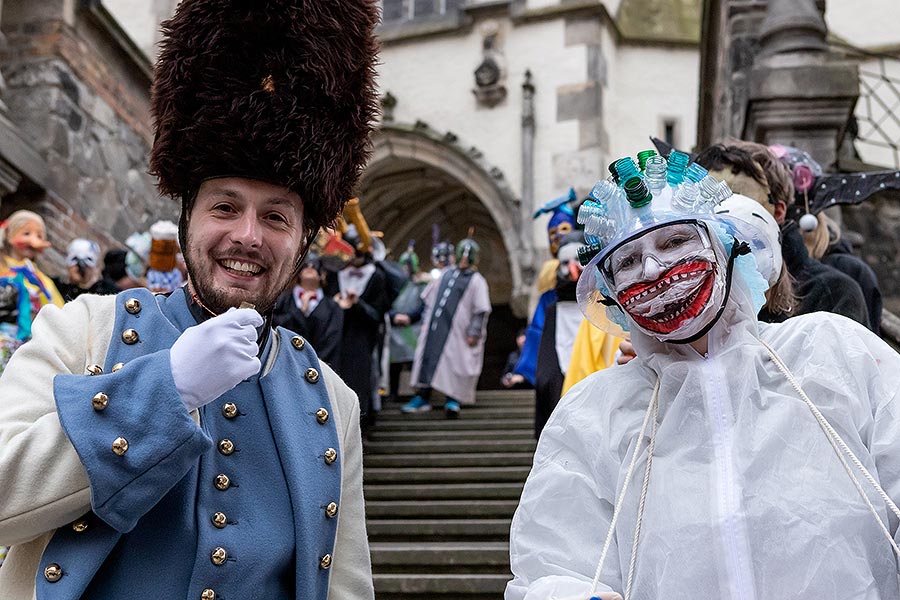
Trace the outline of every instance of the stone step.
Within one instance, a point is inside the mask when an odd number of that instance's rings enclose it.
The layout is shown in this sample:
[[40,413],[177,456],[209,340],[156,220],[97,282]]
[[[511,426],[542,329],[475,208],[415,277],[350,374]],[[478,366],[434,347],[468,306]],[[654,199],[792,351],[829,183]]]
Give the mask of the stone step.
[[453,500],[464,499],[471,500],[504,499],[519,500],[525,482],[515,482],[513,483],[423,484],[403,485],[368,485],[365,490],[365,497],[370,500]]
[[[463,406],[457,420],[483,420],[520,419],[534,417],[534,406],[514,405],[507,407],[481,407],[477,406]],[[399,420],[448,420],[442,406],[435,406],[431,411],[408,414],[402,413],[399,408],[391,407],[386,408],[378,413],[377,422],[393,422]]]
[[408,467],[413,468],[436,467],[489,467],[532,466],[533,453],[529,452],[501,453],[494,453],[478,452],[476,453],[439,454],[369,454],[364,457],[364,468],[391,467]]
[[455,440],[534,440],[534,432],[532,428],[524,429],[486,429],[464,430],[436,430],[382,431],[378,428],[370,433],[369,440],[373,442],[454,439]]
[[509,571],[509,547],[507,542],[423,542],[415,543],[377,542],[370,544],[373,571],[379,574],[400,571],[406,573],[417,572],[448,573],[460,572],[469,573],[500,573]]
[[458,519],[463,518],[511,518],[518,504],[518,500],[503,499],[505,500],[430,500],[414,501],[366,500],[366,514],[369,519],[386,518],[411,518],[415,519],[438,518]]
[[534,452],[536,445],[534,440],[495,440],[431,440],[370,442],[365,445],[364,453],[368,455],[385,454],[418,454],[484,452],[498,453],[505,452]]
[[511,418],[494,421],[486,420],[458,419],[430,420],[411,418],[399,417],[390,419],[379,419],[372,433],[377,434],[384,432],[413,431],[419,432],[430,431],[473,431],[485,429],[490,430],[509,429],[522,430],[531,428],[532,432],[534,423],[533,418]]
[[480,482],[524,482],[532,468],[528,466],[500,467],[481,467],[409,468],[379,467],[365,468],[364,473],[364,482],[367,490],[370,485],[394,483],[400,484],[417,483]]
[[411,540],[429,541],[433,540],[446,542],[466,540],[502,541],[507,543],[512,519],[370,519],[367,523],[367,529],[370,541],[396,541],[407,542]]
[[494,389],[492,390],[478,390],[476,393],[476,401],[485,401],[493,399],[507,399],[523,401],[534,400],[535,390],[520,390]]
[[511,575],[503,574],[399,574],[381,574],[373,576],[377,600],[414,600],[416,594],[429,594],[428,598],[439,600],[500,600]]

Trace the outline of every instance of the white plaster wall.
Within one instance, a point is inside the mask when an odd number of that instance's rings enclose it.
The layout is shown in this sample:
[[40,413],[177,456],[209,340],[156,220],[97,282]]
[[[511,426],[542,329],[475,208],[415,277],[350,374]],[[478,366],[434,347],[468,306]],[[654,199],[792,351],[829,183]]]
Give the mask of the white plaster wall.
[[153,2],[146,0],[102,0],[103,5],[118,22],[135,43],[151,61],[155,58],[154,48],[156,31],[158,24]]
[[587,69],[584,46],[564,47],[564,23],[561,19],[514,27],[508,22],[503,23],[503,51],[506,58],[508,98],[493,109],[478,106],[472,91],[474,84],[473,72],[481,60],[481,37],[476,27],[468,34],[431,38],[412,43],[386,45],[382,50],[378,81],[383,92],[388,90],[399,100],[393,116],[396,123],[411,123],[421,119],[440,132],[453,131],[465,147],[474,146],[481,150],[489,163],[501,169],[517,196],[521,196],[521,136],[522,84],[526,69],[531,69],[535,88],[535,116],[536,122],[534,190],[536,202],[541,203],[564,192],[554,185],[552,169],[553,155],[578,149],[578,121],[556,123],[556,91],[558,86],[585,82]]
[[620,46],[611,57],[611,73],[610,88],[606,100],[607,125],[610,135],[610,156],[608,162],[627,155],[634,156],[640,150],[654,148],[649,140],[650,134],[663,139],[663,120],[671,117],[678,122],[675,143],[682,150],[691,151],[696,143],[699,72],[699,53],[697,49],[666,48],[647,46]]
[[826,5],[826,22],[829,30],[841,38],[856,46],[864,48],[875,48],[900,44],[900,0],[827,0]]

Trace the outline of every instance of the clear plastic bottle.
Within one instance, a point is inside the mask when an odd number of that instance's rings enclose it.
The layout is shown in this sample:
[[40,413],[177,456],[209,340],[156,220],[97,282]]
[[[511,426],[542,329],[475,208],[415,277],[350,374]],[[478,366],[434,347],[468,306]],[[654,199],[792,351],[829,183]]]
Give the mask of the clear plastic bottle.
[[677,190],[674,195],[672,201],[672,206],[678,210],[688,212],[693,211],[700,195],[700,191],[695,183],[686,180]]
[[667,162],[665,158],[660,156],[654,156],[647,159],[645,170],[645,180],[652,193],[656,195],[665,187],[667,183],[666,179],[667,175]]

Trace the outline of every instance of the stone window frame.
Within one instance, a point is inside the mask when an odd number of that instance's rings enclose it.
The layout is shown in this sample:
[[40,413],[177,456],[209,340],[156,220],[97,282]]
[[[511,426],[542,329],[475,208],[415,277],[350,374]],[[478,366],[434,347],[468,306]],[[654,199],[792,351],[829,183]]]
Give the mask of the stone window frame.
[[[671,115],[660,115],[658,130],[660,139],[668,143],[675,148],[679,147],[682,128],[682,117]],[[671,136],[667,135],[667,130],[670,126],[672,130]]]
[[383,15],[385,2],[390,1],[396,5],[399,4],[401,17],[398,19],[391,19],[383,22],[383,25],[395,26],[400,24],[425,21],[430,20],[440,20],[456,17],[456,13],[465,7],[466,0],[429,0],[434,8],[433,12],[426,14],[416,14],[416,4],[423,0],[379,0]]

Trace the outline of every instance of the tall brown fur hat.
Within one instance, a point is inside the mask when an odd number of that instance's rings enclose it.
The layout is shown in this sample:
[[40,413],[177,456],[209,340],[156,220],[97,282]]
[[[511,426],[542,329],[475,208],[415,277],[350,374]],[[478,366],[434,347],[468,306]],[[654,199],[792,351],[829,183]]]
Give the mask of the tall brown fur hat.
[[333,222],[351,195],[370,151],[369,140],[378,108],[373,75],[378,46],[373,32],[378,19],[376,0],[182,0],[173,18],[162,24],[163,37],[152,90],[151,110],[155,119],[155,138],[150,160],[151,173],[158,176],[160,193],[182,199],[185,212],[203,180],[225,176],[256,178],[287,187],[304,200],[304,224],[308,231]]

